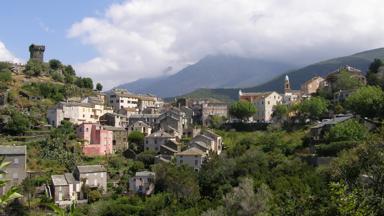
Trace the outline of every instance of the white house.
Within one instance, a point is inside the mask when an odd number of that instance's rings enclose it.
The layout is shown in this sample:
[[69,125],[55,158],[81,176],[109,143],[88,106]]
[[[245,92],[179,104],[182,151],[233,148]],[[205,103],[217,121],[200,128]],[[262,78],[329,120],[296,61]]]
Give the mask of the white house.
[[193,147],[183,151],[175,154],[176,158],[176,161],[178,165],[182,165],[185,164],[192,167],[195,171],[199,171],[206,156],[206,153],[197,148]]
[[270,122],[272,118],[272,115],[274,110],[274,106],[282,103],[282,101],[283,97],[278,93],[274,91],[270,92],[265,92],[247,93],[243,93],[240,89],[239,94],[239,99],[241,100],[245,100],[251,102],[255,106],[257,111],[255,115],[254,116],[254,120],[261,122]]
[[85,103],[75,102],[59,102],[56,106],[49,109],[47,115],[48,123],[55,127],[59,126],[63,120],[68,120],[74,124],[89,123],[98,123],[100,117],[106,113],[110,113],[113,111],[107,108],[102,104]]
[[147,150],[151,150],[157,152],[161,151],[160,150],[160,146],[165,144],[168,140],[176,140],[175,136],[173,136],[161,130],[160,130],[149,135],[144,138],[144,149]]

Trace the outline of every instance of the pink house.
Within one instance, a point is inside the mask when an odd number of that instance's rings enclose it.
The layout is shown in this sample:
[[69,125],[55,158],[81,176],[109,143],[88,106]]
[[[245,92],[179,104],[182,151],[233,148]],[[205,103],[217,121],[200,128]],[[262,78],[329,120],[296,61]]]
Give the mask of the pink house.
[[102,125],[91,123],[84,123],[80,125],[79,125],[77,129],[77,137],[83,140],[84,142],[83,153],[88,156],[100,156],[113,153],[112,152],[113,135],[113,131],[105,130]]

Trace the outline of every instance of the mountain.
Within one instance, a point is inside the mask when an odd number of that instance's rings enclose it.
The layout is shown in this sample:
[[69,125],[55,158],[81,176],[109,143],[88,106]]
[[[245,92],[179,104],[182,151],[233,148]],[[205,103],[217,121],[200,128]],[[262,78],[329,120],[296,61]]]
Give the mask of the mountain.
[[[384,48],[379,48],[377,49],[369,50],[351,55],[332,59],[312,64],[297,70],[290,71],[260,85],[255,85],[254,87],[246,88],[242,88],[242,92],[273,91],[283,92],[284,86],[283,86],[285,74],[289,75],[292,89],[300,89],[301,84],[315,76],[322,76],[324,77],[329,73],[345,65],[351,66],[366,72],[369,66],[374,59],[377,58],[384,59]],[[210,97],[224,100],[226,101],[237,100],[239,88],[225,89],[221,88],[211,89],[204,88],[206,89],[200,89],[184,95],[186,97]]]
[[170,97],[185,94],[200,88],[221,88],[248,87],[257,84],[261,84],[279,75],[283,72],[294,68],[294,66],[285,63],[259,60],[259,59],[246,58],[230,56],[221,56],[207,56],[195,64],[191,65],[172,75],[166,77],[149,79],[141,79],[137,81],[118,86],[118,88],[124,88],[132,92],[145,93],[151,93],[161,97]]

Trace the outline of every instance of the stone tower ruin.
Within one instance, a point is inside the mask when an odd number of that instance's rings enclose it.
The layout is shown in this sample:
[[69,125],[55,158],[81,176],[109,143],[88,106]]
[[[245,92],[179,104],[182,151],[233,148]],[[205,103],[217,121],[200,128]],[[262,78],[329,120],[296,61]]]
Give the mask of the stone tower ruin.
[[45,46],[43,45],[39,45],[31,44],[29,47],[30,56],[30,60],[36,60],[42,62],[44,61],[44,56]]

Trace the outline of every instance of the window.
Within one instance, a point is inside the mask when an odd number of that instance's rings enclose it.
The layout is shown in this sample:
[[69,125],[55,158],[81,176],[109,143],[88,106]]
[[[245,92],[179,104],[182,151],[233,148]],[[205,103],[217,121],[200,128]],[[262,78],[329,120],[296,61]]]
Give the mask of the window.
[[124,103],[124,100],[120,100],[121,103]]
[[195,166],[199,165],[198,164],[198,160],[195,160]]
[[19,159],[18,158],[14,158],[14,164],[19,164]]
[[183,164],[183,160],[180,160],[179,163],[182,164]]

